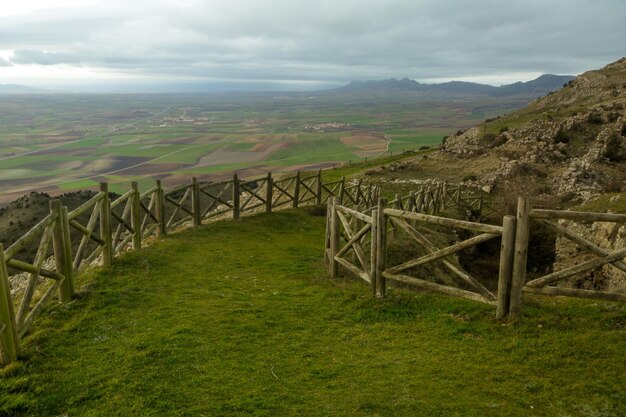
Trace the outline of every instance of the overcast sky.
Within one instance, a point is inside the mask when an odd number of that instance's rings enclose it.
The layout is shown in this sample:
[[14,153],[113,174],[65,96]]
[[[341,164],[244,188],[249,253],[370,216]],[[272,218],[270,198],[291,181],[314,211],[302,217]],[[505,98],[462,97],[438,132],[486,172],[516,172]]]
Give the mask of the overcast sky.
[[270,81],[311,88],[358,79],[410,78],[426,82],[438,82],[452,79],[485,82],[496,85],[535,78],[543,73],[574,74],[603,66],[626,55],[626,0],[240,0],[6,0],[0,8],[0,84],[65,85],[72,83],[108,83],[125,82],[148,83],[199,81]]

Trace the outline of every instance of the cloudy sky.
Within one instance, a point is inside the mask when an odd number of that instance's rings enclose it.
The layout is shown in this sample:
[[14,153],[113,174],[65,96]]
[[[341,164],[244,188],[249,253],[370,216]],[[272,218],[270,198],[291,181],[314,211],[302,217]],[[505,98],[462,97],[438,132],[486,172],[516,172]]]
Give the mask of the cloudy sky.
[[41,86],[83,84],[268,81],[304,88],[341,84],[353,79],[410,78],[426,82],[438,82],[452,79],[485,82],[495,85],[534,78],[543,73],[574,74],[600,67],[626,55],[626,0],[167,0],[5,0],[0,8],[0,84],[14,83]]

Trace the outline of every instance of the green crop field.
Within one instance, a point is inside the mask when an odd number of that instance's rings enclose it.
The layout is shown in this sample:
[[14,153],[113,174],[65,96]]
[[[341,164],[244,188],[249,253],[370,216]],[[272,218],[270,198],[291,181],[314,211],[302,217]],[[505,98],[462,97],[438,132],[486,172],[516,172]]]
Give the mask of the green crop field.
[[56,193],[86,186],[92,188],[105,178],[125,183],[136,178],[161,178],[167,186],[177,185],[183,176],[191,173],[206,181],[239,170],[241,176],[262,170],[287,171],[298,169],[310,169],[373,157],[386,153],[437,145],[445,135],[479,122],[484,115],[495,115],[520,106],[526,103],[509,99],[468,100],[464,103],[428,100],[409,94],[394,94],[383,96],[354,96],[348,93],[282,94],[265,93],[242,95],[64,95],[60,94],[5,97],[0,101],[0,185],[3,191],[0,203],[4,203],[32,190]]
[[626,414],[625,306],[606,302],[544,298],[529,298],[523,317],[512,323],[495,321],[493,307],[444,296],[393,288],[384,300],[373,298],[366,284],[346,276],[330,280],[321,264],[325,218],[303,211],[289,211],[212,224],[177,234],[118,259],[110,271],[94,271],[81,277],[82,291],[77,299],[66,305],[52,304],[45,308],[23,346],[24,359],[0,370],[0,416],[395,416],[621,416]]

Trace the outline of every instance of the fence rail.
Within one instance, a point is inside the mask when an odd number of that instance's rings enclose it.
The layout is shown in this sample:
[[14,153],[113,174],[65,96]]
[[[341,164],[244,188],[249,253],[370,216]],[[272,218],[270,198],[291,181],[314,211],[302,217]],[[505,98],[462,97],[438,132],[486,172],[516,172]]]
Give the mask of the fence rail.
[[[186,224],[198,226],[205,222],[221,218],[237,219],[243,214],[259,212],[271,212],[275,209],[322,203],[343,193],[359,203],[372,205],[380,191],[377,187],[360,183],[348,184],[345,178],[324,184],[320,172],[303,175],[299,172],[290,176],[274,179],[270,173],[263,177],[250,180],[242,180],[235,175],[229,180],[211,183],[201,183],[195,177],[189,182],[165,191],[160,181],[156,181],[155,186],[141,193],[137,183],[133,181],[127,192],[112,200],[106,183],[102,183],[99,192],[70,213],[58,199],[50,201],[50,211],[48,215],[6,249],[0,245],[0,365],[16,360],[20,352],[20,342],[45,304],[57,292],[61,302],[69,302],[75,294],[75,277],[94,264],[110,266],[114,258],[126,250],[141,248],[147,239],[166,235]],[[9,272],[21,274],[13,279],[25,280],[25,284],[12,292],[9,280]],[[36,248],[36,253],[31,261],[19,260],[15,258],[29,248]]]
[[[446,207],[452,202],[462,208],[474,197],[464,198],[459,189],[451,191],[434,189],[419,193],[425,198],[420,198],[413,192],[407,197],[396,196],[391,202],[381,197],[374,209],[357,211],[341,206],[339,199],[333,199],[329,202],[325,259],[328,263],[331,277],[337,276],[339,266],[371,283],[373,291],[379,298],[386,295],[386,280],[396,281],[433,291],[495,305],[497,318],[519,316],[522,304],[523,293],[568,296],[626,302],[626,293],[621,293],[558,287],[553,285],[564,279],[608,264],[626,273],[626,247],[610,251],[603,249],[581,236],[552,221],[564,220],[588,222],[608,222],[626,224],[626,215],[538,209],[531,209],[530,199],[519,198],[517,218],[509,215],[503,216],[501,226],[451,218],[432,214],[439,207]],[[531,280],[526,281],[526,268],[531,220],[537,225],[542,225],[595,255],[595,259],[585,261]],[[501,238],[497,289],[495,293],[467,272],[450,257],[454,254],[495,238]],[[397,237],[399,231],[423,248],[426,254],[391,267],[387,257],[388,241]],[[441,249],[427,238],[419,227],[427,224],[456,229],[464,229],[477,234]],[[459,286],[445,285],[410,275],[411,269],[433,262],[441,262],[457,281]],[[364,248],[359,244],[371,232],[371,263],[367,264]],[[348,261],[346,256],[350,252],[360,262],[356,264]],[[364,226],[353,227],[356,221],[361,221]],[[342,236],[345,244],[340,248]]]

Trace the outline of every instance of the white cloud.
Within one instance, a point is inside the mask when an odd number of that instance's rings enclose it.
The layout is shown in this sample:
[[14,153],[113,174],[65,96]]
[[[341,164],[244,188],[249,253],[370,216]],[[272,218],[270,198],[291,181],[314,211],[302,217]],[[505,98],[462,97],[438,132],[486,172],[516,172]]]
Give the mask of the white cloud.
[[[545,0],[509,1],[500,0],[448,1],[404,0],[319,0],[314,2],[298,0],[186,0],[92,1],[83,6],[69,0],[62,2],[29,2],[32,10],[25,14],[0,17],[0,50],[12,50],[9,60],[26,74],[36,68],[47,67],[80,68],[96,77],[104,73],[176,79],[201,78],[207,79],[337,81],[399,77],[425,79],[509,80],[517,74],[574,73],[601,66],[624,55],[623,42],[626,37],[626,3],[622,0]],[[52,77],[63,77],[63,71],[54,71]],[[43,4],[56,7],[42,9]]]

